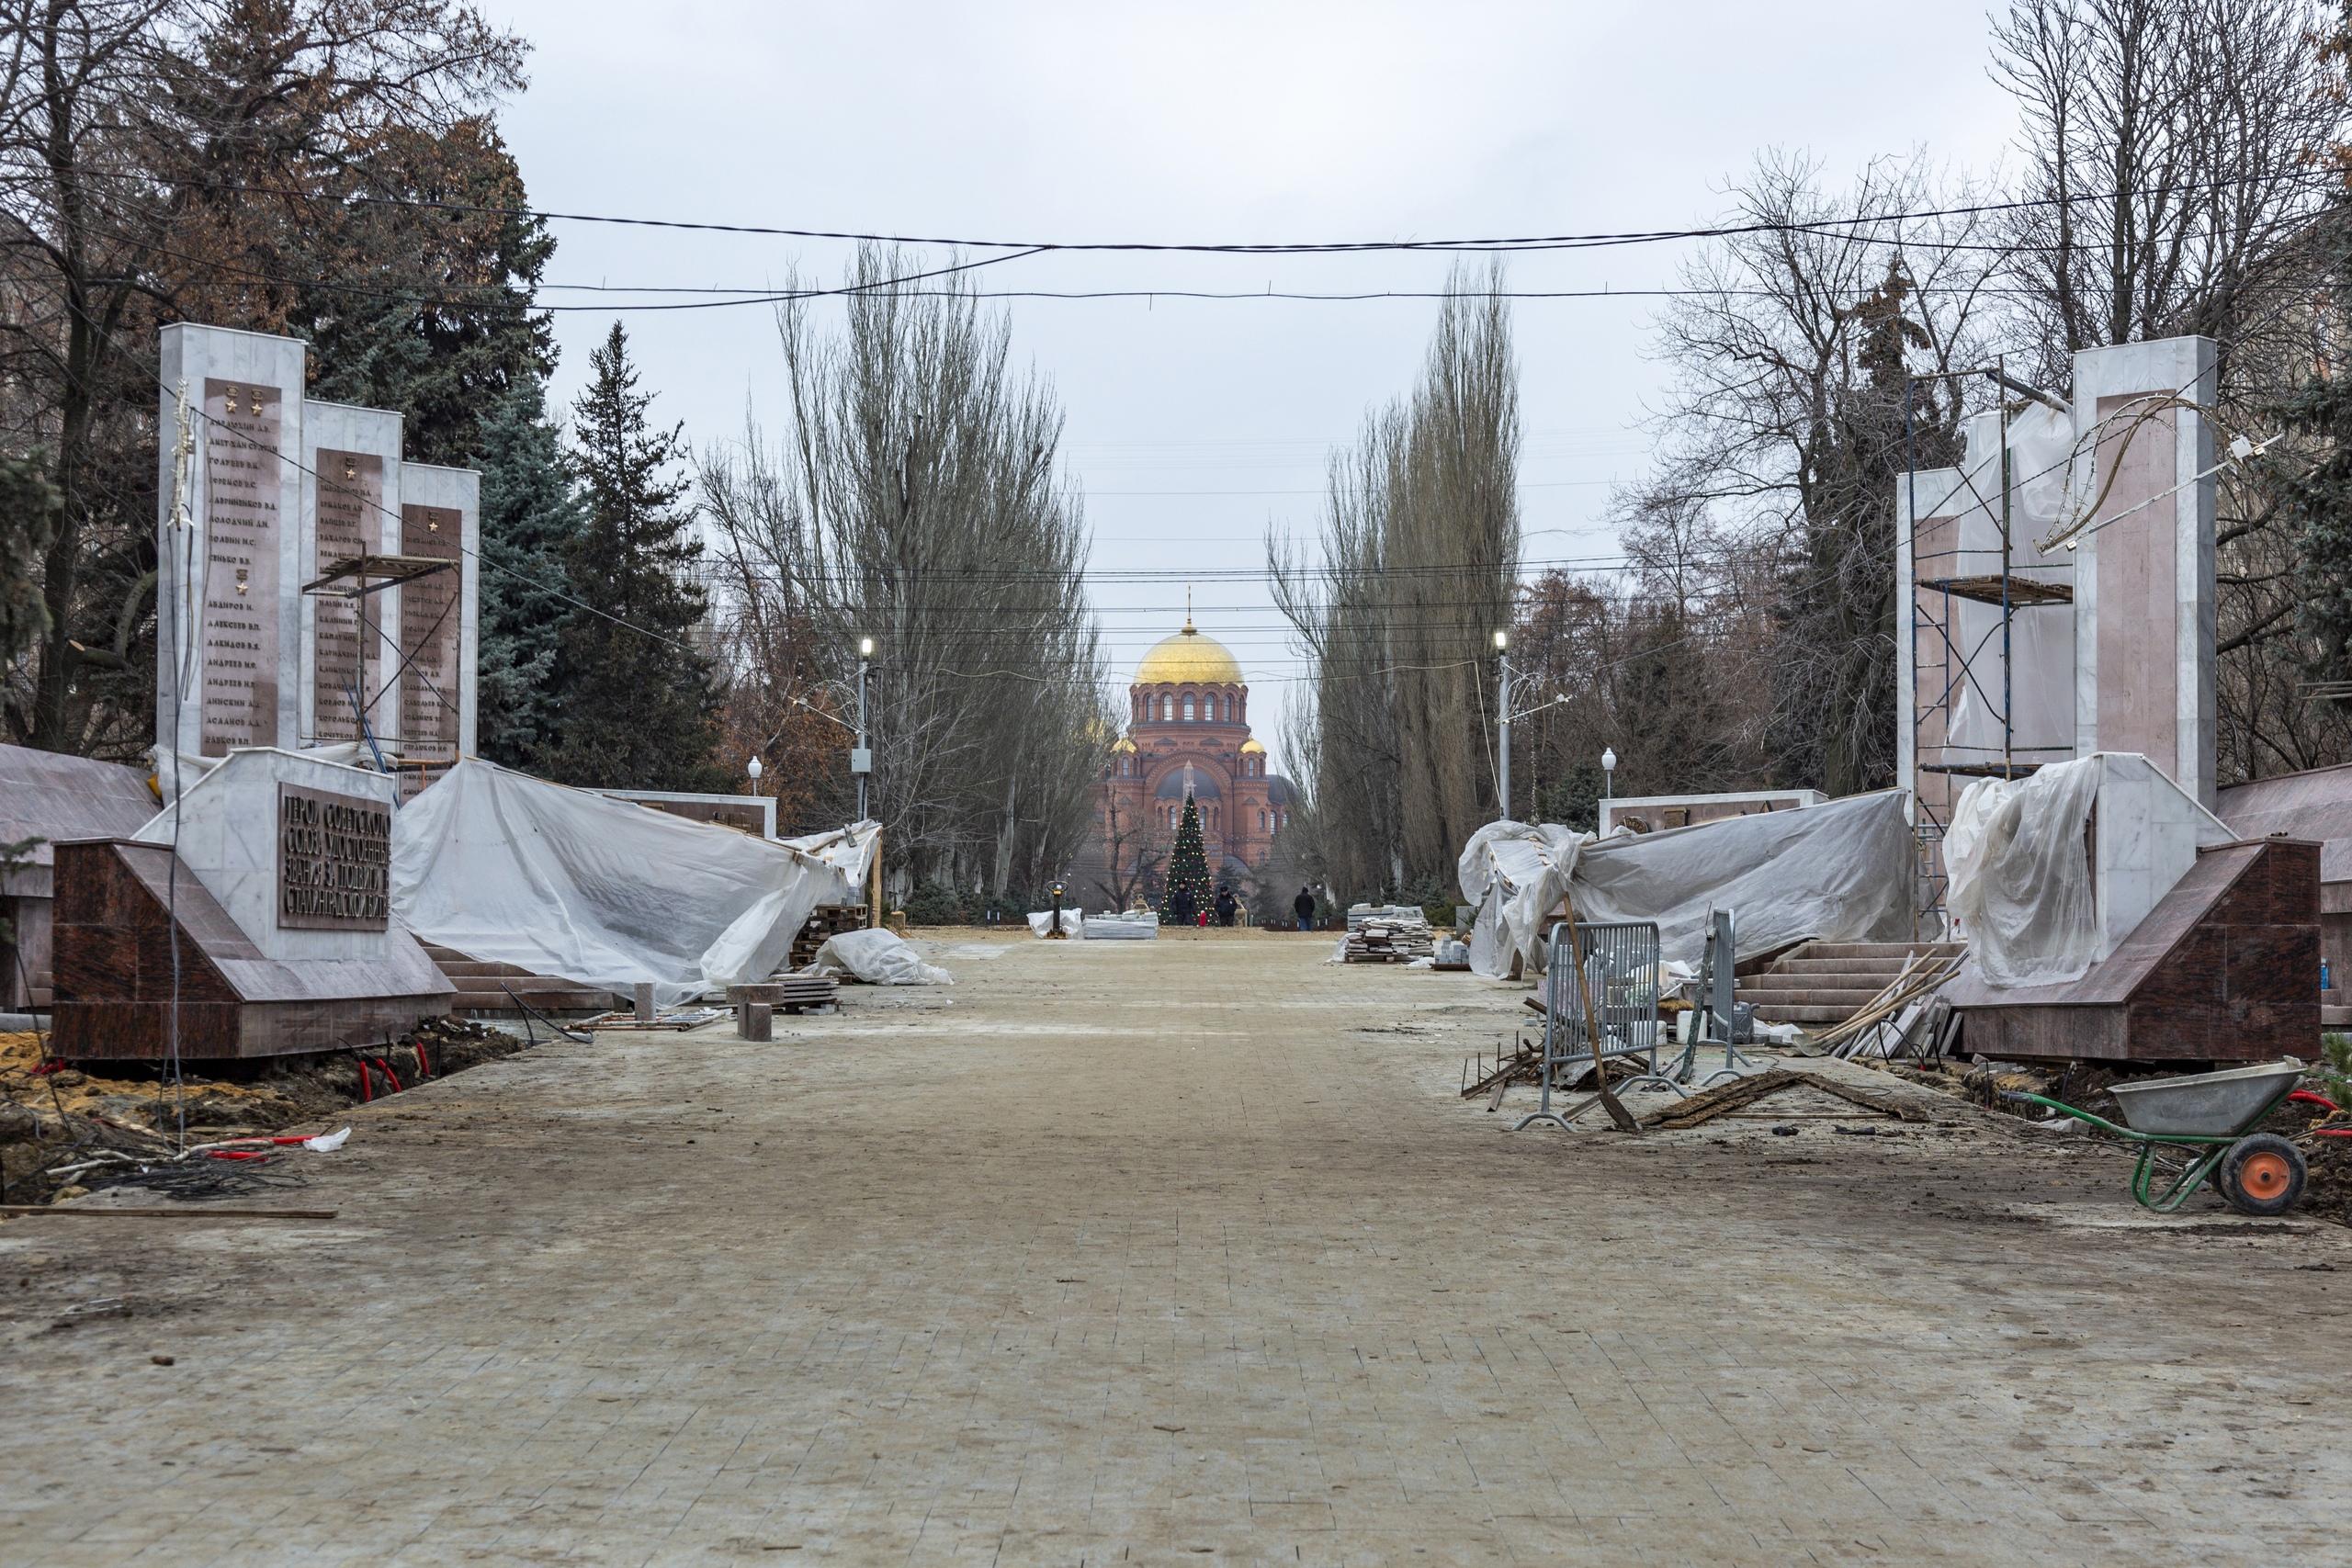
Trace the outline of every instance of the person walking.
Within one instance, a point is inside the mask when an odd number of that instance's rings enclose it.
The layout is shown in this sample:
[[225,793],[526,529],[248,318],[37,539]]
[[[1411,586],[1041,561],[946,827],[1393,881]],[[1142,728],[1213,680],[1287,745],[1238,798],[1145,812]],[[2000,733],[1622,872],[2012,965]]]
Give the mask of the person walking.
[[1222,928],[1232,928],[1238,906],[1238,902],[1228,885],[1220,884],[1216,896],[1215,906],[1218,925]]
[[1310,888],[1303,886],[1292,905],[1297,922],[1297,930],[1302,932],[1311,931],[1317,901]]

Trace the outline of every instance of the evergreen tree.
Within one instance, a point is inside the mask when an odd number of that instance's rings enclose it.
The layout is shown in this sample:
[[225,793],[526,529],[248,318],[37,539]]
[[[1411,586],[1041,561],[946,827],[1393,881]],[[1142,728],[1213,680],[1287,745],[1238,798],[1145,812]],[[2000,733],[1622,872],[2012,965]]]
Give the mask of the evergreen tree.
[[493,409],[483,423],[479,462],[483,474],[481,513],[481,625],[478,685],[480,749],[490,760],[528,771],[542,768],[558,742],[556,669],[559,636],[568,612],[569,557],[585,525],[585,513],[557,426],[547,415],[542,387],[535,378],[517,387]]
[[353,198],[389,194],[401,200],[311,204],[330,216],[298,236],[307,273],[333,282],[300,293],[288,314],[288,326],[312,342],[312,397],[402,412],[405,454],[412,460],[460,467],[474,466],[487,441],[486,423],[509,397],[546,379],[557,361],[549,314],[532,309],[541,275],[556,245],[542,219],[522,211],[528,200],[517,165],[491,120],[469,117],[438,134],[396,126],[382,129],[338,180]]
[[1198,809],[1191,794],[1187,795],[1167,876],[1167,912],[1172,924],[1193,925],[1199,912],[1210,905],[1212,892]]
[[689,574],[703,547],[693,535],[687,484],[675,471],[683,452],[679,427],[654,430],[646,420],[652,394],[639,392],[623,327],[616,321],[605,342],[590,355],[594,381],[574,404],[574,462],[584,489],[588,520],[568,550],[570,581],[578,599],[562,622],[556,664],[560,731],[548,771],[566,782],[588,785],[691,790],[723,788],[726,781],[713,761],[718,705],[708,660],[689,640],[707,610],[705,594]]
[[[2279,420],[2300,438],[2299,452],[2274,456],[2269,466],[2279,482],[2281,515],[2296,539],[2301,591],[2301,625],[2317,645],[2311,660],[2312,674],[2335,681],[2352,673],[2352,376],[2315,369],[2277,410]],[[2338,214],[2323,223],[2313,236],[2327,276],[2337,280],[2352,275],[2352,221]]]

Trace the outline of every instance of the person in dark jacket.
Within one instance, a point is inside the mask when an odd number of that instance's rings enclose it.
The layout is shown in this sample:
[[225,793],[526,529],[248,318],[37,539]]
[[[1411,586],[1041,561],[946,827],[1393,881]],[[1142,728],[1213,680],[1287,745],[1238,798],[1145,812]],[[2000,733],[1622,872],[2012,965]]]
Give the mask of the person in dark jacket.
[[1293,905],[1297,922],[1297,930],[1302,932],[1311,931],[1317,903],[1315,897],[1308,887],[1303,886]]
[[1217,923],[1220,927],[1232,927],[1238,906],[1238,900],[1228,886],[1220,884],[1214,901]]

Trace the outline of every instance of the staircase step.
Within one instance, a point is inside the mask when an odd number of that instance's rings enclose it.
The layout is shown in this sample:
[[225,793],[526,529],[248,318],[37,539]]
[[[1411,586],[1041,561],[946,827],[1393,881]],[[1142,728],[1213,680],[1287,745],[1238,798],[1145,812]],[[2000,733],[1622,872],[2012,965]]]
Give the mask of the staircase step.
[[1900,955],[1880,958],[1820,958],[1808,955],[1782,959],[1764,973],[1770,974],[1861,974],[1883,975],[1889,980],[1903,971],[1907,960]]
[[1837,959],[1882,959],[1892,957],[1899,961],[1907,954],[1916,953],[1933,956],[1957,957],[1965,952],[1964,944],[1949,942],[1811,942],[1796,950],[1789,958],[1803,960]]
[[1850,1006],[1807,1003],[1766,1003],[1756,1006],[1754,1016],[1759,1022],[1817,1025],[1841,1023],[1853,1016],[1856,1009]]
[[1855,988],[1835,988],[1807,986],[1791,986],[1772,987],[1741,987],[1736,992],[1736,999],[1759,1005],[1811,1005],[1841,1007],[1848,1015],[1867,1005],[1881,994],[1881,987]]

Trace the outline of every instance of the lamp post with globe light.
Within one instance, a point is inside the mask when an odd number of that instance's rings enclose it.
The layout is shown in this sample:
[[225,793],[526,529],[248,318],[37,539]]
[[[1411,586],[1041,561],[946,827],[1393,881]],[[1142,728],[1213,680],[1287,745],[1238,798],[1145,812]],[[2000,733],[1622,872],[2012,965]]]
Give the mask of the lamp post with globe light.
[[1613,773],[1618,761],[1618,758],[1612,748],[1605,747],[1600,761],[1604,772],[1604,792],[1603,803],[1604,809],[1613,797]]
[[1498,716],[1498,779],[1499,817],[1507,820],[1510,816],[1510,728],[1511,675],[1508,651],[1508,633],[1498,628],[1492,637],[1499,658]]
[[857,779],[857,818],[862,821],[867,815],[867,780],[871,771],[871,754],[866,733],[866,698],[868,668],[875,646],[874,639],[869,637],[861,639],[859,647],[860,658],[858,682],[858,713],[855,743],[851,761],[852,770]]

